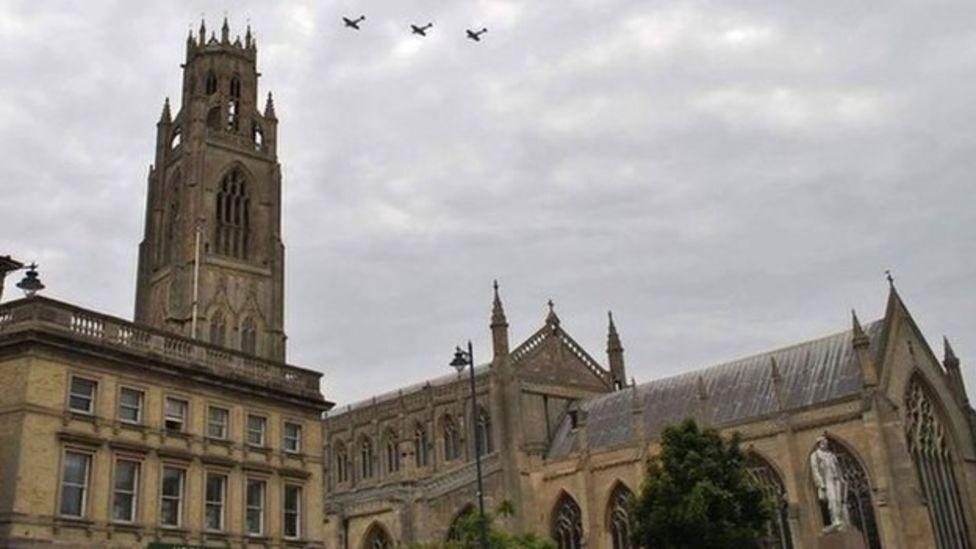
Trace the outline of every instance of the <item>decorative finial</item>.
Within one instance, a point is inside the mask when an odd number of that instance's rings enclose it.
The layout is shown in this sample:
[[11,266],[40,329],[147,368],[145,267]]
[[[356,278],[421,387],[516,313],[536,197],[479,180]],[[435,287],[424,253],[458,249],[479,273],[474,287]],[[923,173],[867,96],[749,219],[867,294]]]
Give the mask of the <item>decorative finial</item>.
[[225,11],[223,22],[221,29],[222,33],[221,42],[225,44],[229,43],[229,25],[227,15]]
[[273,97],[271,92],[269,92],[267,97],[264,115],[265,118],[271,120],[277,120],[275,112]]
[[892,275],[891,271],[886,269],[884,272],[885,272],[886,278],[889,284],[889,287],[893,289],[894,287],[894,279]]
[[203,13],[201,13],[201,21],[199,31],[199,43],[202,47],[205,43],[206,39],[206,34],[205,17]]
[[248,17],[247,22],[245,37],[245,47],[250,48],[252,44],[252,34],[251,30],[250,21]]
[[546,320],[546,323],[554,327],[558,327],[560,322],[560,321],[554,310],[554,303],[552,299],[548,299],[547,303],[549,310]]
[[171,114],[169,100],[167,96],[164,101],[164,104],[160,119],[160,123],[167,123],[171,122]]
[[612,314],[612,311],[608,311],[608,329],[607,348],[607,352],[611,353],[615,351],[622,351],[622,345],[614,321]]
[[864,330],[858,318],[854,309],[851,310],[852,318],[852,344],[856,347],[869,344],[869,339]]
[[953,364],[958,366],[959,360],[949,342],[948,338],[945,335],[943,339],[944,347],[944,364]]
[[502,302],[500,297],[498,280],[493,280],[493,300],[491,320],[491,327],[507,327],[507,321]]

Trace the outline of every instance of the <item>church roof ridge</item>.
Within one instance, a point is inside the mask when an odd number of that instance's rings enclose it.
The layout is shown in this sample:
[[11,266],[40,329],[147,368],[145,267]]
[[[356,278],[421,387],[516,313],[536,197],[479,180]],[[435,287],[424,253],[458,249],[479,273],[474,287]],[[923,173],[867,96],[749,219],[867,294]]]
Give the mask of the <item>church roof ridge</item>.
[[[703,387],[708,393],[711,422],[717,425],[730,424],[748,419],[777,413],[784,409],[796,409],[857,394],[861,388],[860,372],[852,343],[852,328],[828,335],[709,366],[651,380],[637,385],[634,390],[604,394],[580,402],[580,407],[588,412],[588,443],[591,448],[609,447],[634,442],[633,422],[627,419],[635,404],[634,399],[640,399],[639,409],[643,409],[644,437],[653,438],[667,425],[695,415],[698,391]],[[561,424],[548,452],[549,457],[561,457],[575,450],[578,443],[576,433]],[[879,319],[863,325],[872,349],[881,345],[885,319]],[[770,359],[775,359],[780,376],[775,382],[781,384],[782,406],[773,386],[774,381],[769,374]]]
[[[459,378],[457,373],[450,373],[431,378],[371,396],[346,404],[336,406],[327,414],[327,418],[332,419],[342,415],[365,407],[390,401],[400,397],[415,394],[428,387],[437,387],[456,382]],[[475,373],[476,377],[486,374],[490,370],[491,362],[486,362],[475,367]]]

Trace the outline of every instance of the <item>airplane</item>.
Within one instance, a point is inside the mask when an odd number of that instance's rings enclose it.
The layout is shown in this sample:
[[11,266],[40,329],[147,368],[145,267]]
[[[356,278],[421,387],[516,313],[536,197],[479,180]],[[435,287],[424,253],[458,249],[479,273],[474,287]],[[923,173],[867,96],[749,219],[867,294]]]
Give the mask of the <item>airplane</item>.
[[361,16],[355,19],[350,19],[346,17],[342,17],[345,26],[356,30],[360,30],[360,23],[365,20],[365,15],[361,15]]
[[466,30],[467,38],[468,38],[474,41],[479,41],[481,40],[480,36],[488,31],[484,27],[477,31],[473,31],[469,29]]
[[411,24],[411,32],[418,35],[422,36],[426,36],[427,31],[434,25],[429,21],[425,26],[419,26]]

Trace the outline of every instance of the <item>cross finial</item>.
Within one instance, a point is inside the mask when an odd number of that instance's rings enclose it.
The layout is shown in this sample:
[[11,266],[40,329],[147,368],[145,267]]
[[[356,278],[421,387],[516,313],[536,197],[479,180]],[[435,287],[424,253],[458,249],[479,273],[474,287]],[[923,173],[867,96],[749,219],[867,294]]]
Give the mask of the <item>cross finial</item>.
[[548,309],[549,307],[549,312],[552,313],[554,312],[554,303],[552,299],[550,299],[547,301]]
[[883,272],[885,272],[886,278],[889,284],[889,287],[893,288],[894,286],[894,279],[892,275],[890,270],[887,269]]

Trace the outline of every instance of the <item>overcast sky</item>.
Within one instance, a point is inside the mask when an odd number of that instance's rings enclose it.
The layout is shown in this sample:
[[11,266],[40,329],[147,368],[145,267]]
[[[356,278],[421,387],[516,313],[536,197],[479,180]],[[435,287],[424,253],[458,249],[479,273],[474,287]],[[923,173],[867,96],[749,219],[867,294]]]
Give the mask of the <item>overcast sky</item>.
[[[492,279],[499,279],[515,346],[542,324],[551,297],[567,331],[605,364],[606,310],[613,309],[626,351],[628,373],[641,382],[847,329],[852,306],[865,321],[882,316],[887,292],[884,270],[893,270],[900,293],[941,358],[941,335],[949,335],[976,396],[976,191],[976,1],[819,2],[612,0],[371,0],[320,2],[49,2],[1,0],[0,13],[0,253],[40,262],[46,295],[131,319],[138,243],[142,236],[147,170],[153,159],[156,122],[166,95],[178,106],[186,33],[205,12],[211,29],[227,11],[234,34],[250,19],[257,38],[262,90],[275,93],[283,179],[289,362],[325,372],[325,397],[342,404],[448,372],[453,346],[471,338],[481,359],[490,357],[489,320]],[[343,29],[340,16],[368,16],[360,32]],[[463,39],[466,26],[489,28],[481,44]],[[435,23],[427,39],[409,35],[409,23]]]

